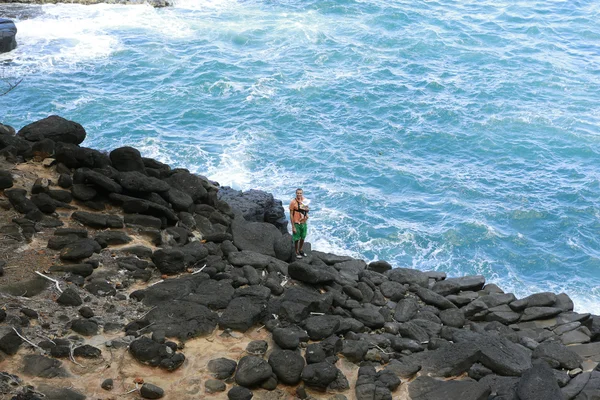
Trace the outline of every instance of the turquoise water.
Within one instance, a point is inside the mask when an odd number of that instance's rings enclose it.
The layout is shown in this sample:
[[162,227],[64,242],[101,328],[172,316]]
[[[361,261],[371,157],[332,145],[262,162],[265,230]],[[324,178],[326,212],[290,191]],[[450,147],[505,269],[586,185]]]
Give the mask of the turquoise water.
[[600,302],[600,29],[600,3],[591,1],[462,1],[366,0],[312,1],[223,0],[217,1],[180,1],[172,8],[58,5],[0,8],[0,15],[16,16],[20,48],[0,58],[5,61],[4,77],[24,77],[18,89],[0,99],[0,122],[19,127],[53,113],[82,123],[88,132],[87,146],[106,149],[133,144],[148,156],[201,173],[223,184],[242,189],[261,188],[288,202],[296,187],[303,187],[312,207],[309,238],[316,249],[387,261],[397,266],[444,271],[451,275],[479,274],[520,296],[539,291],[564,291],[574,298],[577,310],[597,313]]

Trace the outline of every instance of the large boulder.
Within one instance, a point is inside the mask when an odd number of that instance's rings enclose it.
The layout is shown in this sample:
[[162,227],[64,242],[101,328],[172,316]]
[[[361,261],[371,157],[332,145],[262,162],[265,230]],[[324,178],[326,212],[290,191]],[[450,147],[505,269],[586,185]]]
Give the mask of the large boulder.
[[235,218],[232,222],[231,228],[233,237],[233,243],[238,249],[251,251],[275,257],[276,256],[275,245],[282,235],[277,228],[270,224],[262,222],[249,222],[241,218]]
[[205,336],[211,334],[217,325],[218,315],[206,307],[202,305],[188,301],[176,300],[161,303],[149,312],[146,318],[150,323],[147,330],[164,332],[166,337],[175,337],[181,340],[186,340],[195,337]]
[[426,376],[421,376],[410,383],[408,390],[411,400],[446,400],[450,399],[473,400],[487,400],[491,390],[486,386],[475,381],[468,380],[464,381],[455,380],[451,381],[442,381]]
[[276,350],[271,353],[268,361],[277,377],[280,382],[287,385],[295,385],[300,382],[303,369],[305,365],[304,358],[297,352],[289,350]]
[[9,52],[17,47],[16,37],[17,29],[13,21],[9,19],[0,18],[0,53]]
[[244,192],[235,190],[229,187],[222,187],[218,193],[219,199],[226,201],[234,211],[240,212],[245,220],[252,222],[266,222],[276,226],[281,233],[286,233],[288,224],[283,206],[281,201],[274,199],[272,194],[258,190],[251,190]]
[[203,201],[207,199],[208,193],[205,187],[209,185],[208,181],[199,176],[184,170],[177,170],[167,178],[164,179],[170,186],[187,194],[191,197],[194,202]]
[[271,377],[273,373],[271,366],[266,360],[256,356],[249,355],[243,357],[239,362],[235,377],[236,384],[246,387],[254,387],[259,385],[263,382]]
[[526,371],[519,382],[517,388],[517,395],[520,400],[544,400],[549,399],[560,400],[564,398],[551,368],[544,362],[540,362],[535,364],[532,368]]
[[31,141],[37,142],[45,139],[49,139],[55,142],[59,142],[77,145],[83,142],[86,136],[86,130],[78,123],[67,120],[57,115],[53,115],[25,126],[18,131],[17,135]]
[[145,167],[140,153],[137,149],[130,147],[127,146],[115,149],[111,152],[109,156],[113,166],[117,170],[122,172],[137,171],[141,172],[145,174]]
[[267,305],[265,301],[261,299],[252,297],[237,297],[232,300],[224,311],[219,319],[219,324],[220,328],[224,329],[228,328],[242,332],[246,331],[255,324],[261,320],[265,313]]

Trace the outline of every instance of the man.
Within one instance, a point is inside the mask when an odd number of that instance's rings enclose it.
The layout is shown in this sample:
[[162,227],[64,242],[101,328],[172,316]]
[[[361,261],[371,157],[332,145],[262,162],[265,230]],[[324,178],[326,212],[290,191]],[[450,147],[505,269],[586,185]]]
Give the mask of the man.
[[289,206],[290,214],[296,258],[307,257],[303,250],[304,241],[307,234],[307,223],[309,209],[306,200],[303,195],[303,190],[299,187],[296,191],[296,197],[292,199]]

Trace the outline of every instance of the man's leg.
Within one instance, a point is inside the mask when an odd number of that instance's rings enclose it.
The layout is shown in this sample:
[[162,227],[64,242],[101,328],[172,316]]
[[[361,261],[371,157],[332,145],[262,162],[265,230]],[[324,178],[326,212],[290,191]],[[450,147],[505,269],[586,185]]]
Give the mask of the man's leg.
[[301,239],[297,242],[299,242],[299,246],[298,247],[300,248],[297,248],[297,253],[302,253],[303,249],[304,239]]
[[297,239],[295,242],[294,240],[295,253],[298,254],[299,254],[299,242]]

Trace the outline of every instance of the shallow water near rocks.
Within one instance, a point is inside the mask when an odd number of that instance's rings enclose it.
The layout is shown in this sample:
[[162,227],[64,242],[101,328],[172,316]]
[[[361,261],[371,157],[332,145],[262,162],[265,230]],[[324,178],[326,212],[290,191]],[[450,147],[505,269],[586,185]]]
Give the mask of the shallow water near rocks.
[[371,259],[384,259],[397,266],[443,271],[451,275],[480,274],[519,296],[541,291],[567,292],[575,301],[577,311],[597,312],[600,301],[600,183],[598,139],[600,92],[599,3],[591,1],[510,2],[360,1],[178,1],[172,8],[60,5],[24,6],[0,5],[0,14],[16,18],[19,48],[0,57],[6,79],[24,79],[16,90],[0,98],[0,121],[18,128],[53,113],[83,124],[89,135],[84,145],[107,150],[124,145],[138,146],[144,155],[198,172],[237,189],[264,189],[287,202],[299,186],[312,199],[309,238],[315,249]]

